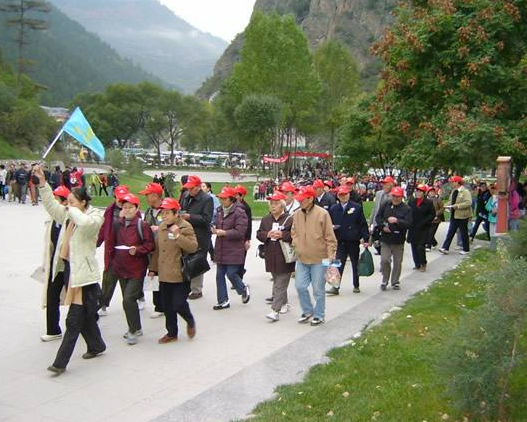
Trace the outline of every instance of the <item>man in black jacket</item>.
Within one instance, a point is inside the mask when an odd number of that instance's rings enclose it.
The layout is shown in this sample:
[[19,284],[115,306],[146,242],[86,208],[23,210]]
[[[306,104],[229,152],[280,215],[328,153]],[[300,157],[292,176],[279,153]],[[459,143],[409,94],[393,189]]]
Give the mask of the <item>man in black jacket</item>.
[[334,205],[336,201],[334,197],[328,192],[326,192],[324,188],[325,186],[322,180],[318,179],[313,182],[313,187],[316,193],[315,204],[323,208],[328,211],[332,205]]
[[[336,237],[338,242],[337,249],[336,258],[341,261],[340,274],[343,274],[347,257],[350,257],[352,267],[353,293],[360,293],[358,270],[358,265],[360,246],[360,242],[362,239],[364,247],[368,247],[369,231],[367,222],[361,204],[354,202],[350,199],[350,189],[346,186],[340,186],[337,190],[337,195],[339,203],[333,205],[329,211]],[[339,295],[339,287],[332,287],[325,292],[330,295]]]
[[482,181],[479,185],[477,200],[476,213],[477,217],[470,235],[471,240],[473,241],[477,233],[479,227],[482,222],[483,226],[487,234],[488,239],[490,242],[490,225],[488,221],[488,212],[486,208],[486,204],[491,196],[491,194],[488,189],[486,181]]
[[[186,182],[182,187],[188,190],[184,195],[181,202],[181,216],[191,224],[195,232],[198,243],[199,251],[206,256],[208,252],[211,240],[211,234],[210,225],[212,221],[213,211],[213,199],[201,189],[201,181],[199,177],[195,176],[189,176]],[[203,281],[204,275],[201,275],[191,280],[191,292],[188,299],[198,299],[202,297]]]
[[426,255],[426,243],[428,240],[432,222],[435,218],[436,214],[433,203],[424,196],[428,189],[427,185],[419,184],[415,189],[414,193],[415,197],[411,199],[408,204],[412,211],[412,223],[408,232],[408,241],[411,245],[413,258],[416,270],[425,272],[427,264]]
[[[376,225],[381,227],[381,268],[383,279],[382,278],[381,290],[386,290],[391,273],[391,285],[394,290],[400,289],[400,279],[404,249],[404,244],[406,237],[406,233],[412,222],[412,212],[409,206],[403,203],[404,192],[402,188],[398,187],[393,187],[390,193],[392,199],[382,205],[376,217]],[[392,256],[393,258],[393,272],[392,269]]]

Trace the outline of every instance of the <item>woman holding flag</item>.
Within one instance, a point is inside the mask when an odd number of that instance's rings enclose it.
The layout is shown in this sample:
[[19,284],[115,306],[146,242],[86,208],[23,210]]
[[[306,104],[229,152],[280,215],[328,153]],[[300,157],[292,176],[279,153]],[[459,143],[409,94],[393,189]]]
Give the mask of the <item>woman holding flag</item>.
[[90,206],[90,198],[85,188],[75,188],[67,197],[67,205],[59,204],[54,198],[51,188],[46,182],[44,173],[40,166],[36,166],[34,174],[39,179],[39,189],[44,207],[53,220],[65,227],[61,248],[57,251],[64,264],[64,281],[67,286],[65,304],[70,306],[66,321],[66,331],[54,362],[48,370],[58,375],[64,372],[73,352],[79,333],[83,336],[87,344],[87,351],[82,357],[90,360],[105,351],[106,347],[97,324],[99,303],[101,291],[99,284],[100,275],[95,255],[98,233],[103,221],[103,216],[100,210]]

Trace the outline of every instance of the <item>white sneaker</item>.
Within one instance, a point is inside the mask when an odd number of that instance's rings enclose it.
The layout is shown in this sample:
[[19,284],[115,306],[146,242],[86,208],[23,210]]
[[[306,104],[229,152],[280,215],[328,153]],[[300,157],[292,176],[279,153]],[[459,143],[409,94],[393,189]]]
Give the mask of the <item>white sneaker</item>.
[[462,250],[458,253],[461,255],[467,255],[471,252]]
[[123,336],[123,338],[127,339],[128,337],[132,336],[136,337],[143,336],[143,332],[141,328],[140,330],[138,330],[134,333],[130,333],[128,330]]
[[447,255],[449,254],[449,251],[443,248],[439,248],[439,252],[442,254]]
[[154,311],[153,311],[150,316],[151,319],[155,319],[163,316],[164,314],[160,312]]
[[136,302],[138,303],[138,307],[140,311],[144,310],[146,306],[145,300],[144,299],[140,299]]
[[106,307],[102,307],[98,312],[98,315],[102,317],[103,316],[107,316],[108,314],[107,308]]
[[43,334],[40,338],[42,342],[48,342],[61,339],[62,338],[62,334],[52,335]]
[[279,319],[279,314],[280,313],[273,311],[265,316],[267,317],[266,318],[274,322],[278,321]]
[[462,250],[462,246],[455,246],[455,248],[453,249],[458,250]]
[[284,304],[281,308],[279,312],[281,314],[285,314],[290,310],[291,306],[287,303],[285,304]]

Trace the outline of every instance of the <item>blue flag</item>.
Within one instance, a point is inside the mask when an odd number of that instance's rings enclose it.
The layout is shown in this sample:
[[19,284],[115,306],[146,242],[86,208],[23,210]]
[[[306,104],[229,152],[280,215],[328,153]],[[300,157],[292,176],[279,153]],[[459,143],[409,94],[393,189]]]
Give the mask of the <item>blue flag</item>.
[[90,149],[102,159],[105,159],[105,149],[101,142],[95,135],[89,124],[78,106],[71,115],[67,122],[63,126],[62,130],[67,133],[83,145]]

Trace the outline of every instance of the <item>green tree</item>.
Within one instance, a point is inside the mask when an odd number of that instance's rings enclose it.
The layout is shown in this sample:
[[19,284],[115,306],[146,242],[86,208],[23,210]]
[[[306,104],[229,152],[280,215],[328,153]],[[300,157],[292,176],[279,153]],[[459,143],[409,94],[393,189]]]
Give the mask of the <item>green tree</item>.
[[4,0],[0,5],[0,11],[14,15],[7,19],[7,25],[17,27],[17,34],[15,40],[18,49],[17,68],[17,79],[19,82],[22,75],[31,63],[31,61],[24,57],[24,47],[29,43],[27,34],[31,31],[40,31],[48,29],[48,22],[44,19],[34,17],[35,13],[49,13],[51,8],[48,2],[43,0]]
[[232,95],[235,106],[226,114],[234,117],[234,111],[247,95],[268,95],[279,99],[283,105],[282,131],[276,139],[276,150],[280,151],[284,146],[288,148],[296,147],[296,133],[307,132],[320,90],[320,81],[313,67],[313,62],[307,39],[301,28],[297,26],[292,16],[281,17],[275,13],[268,15],[255,12],[245,32],[245,40],[240,62],[235,65],[232,75],[222,89],[223,95]]
[[397,159],[399,166],[409,168],[437,167],[448,168],[466,168],[472,166],[491,166],[497,155],[513,155],[518,168],[523,168],[527,162],[527,144],[525,135],[527,102],[527,2],[523,0],[490,1],[486,0],[453,0],[435,1],[413,0],[404,3],[396,10],[397,22],[373,48],[373,52],[382,59],[385,65],[376,101],[372,105],[373,116],[370,123],[383,134],[389,135],[393,143],[392,148],[399,151]]
[[351,55],[348,49],[341,41],[335,40],[330,40],[320,45],[314,53],[314,64],[322,84],[322,92],[319,98],[317,109],[317,116],[321,123],[323,130],[329,137],[329,144],[332,155],[334,154],[335,144],[335,135],[337,130],[343,123],[346,112],[354,101],[356,101],[359,93],[359,72],[357,64]]

